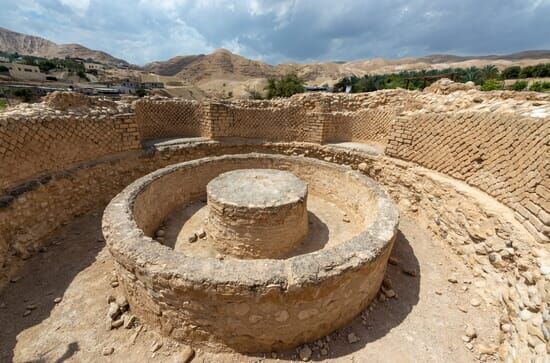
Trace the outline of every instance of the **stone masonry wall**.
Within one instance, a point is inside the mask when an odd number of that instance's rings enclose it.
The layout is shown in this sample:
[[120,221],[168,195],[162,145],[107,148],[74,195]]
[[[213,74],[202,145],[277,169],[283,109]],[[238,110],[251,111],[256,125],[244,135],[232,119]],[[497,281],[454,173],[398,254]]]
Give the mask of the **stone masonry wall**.
[[67,115],[23,118],[17,117],[5,117],[0,119],[0,192],[6,191],[19,183],[40,175],[46,173],[65,170],[74,164],[97,159],[101,157],[123,151],[139,148],[139,140],[136,123],[133,114],[123,114],[114,116],[108,115],[80,116]]
[[550,118],[515,117],[504,114],[467,112],[456,114],[420,114],[400,118],[393,124],[386,152],[390,156],[413,162],[463,181],[486,192],[517,212],[517,217],[532,234],[542,241],[548,241],[550,236]]
[[201,104],[195,101],[171,100],[156,100],[146,99],[136,102],[135,107],[136,118],[140,136],[142,140],[184,136],[201,136],[204,132],[202,128],[203,113],[201,108]]
[[355,141],[385,143],[388,135],[389,127],[395,118],[394,113],[387,110],[354,110],[350,112],[342,112],[342,104],[332,104],[324,98],[305,97],[293,100],[259,101],[209,102],[200,103],[186,100],[156,100],[146,99],[138,101],[135,107],[139,133],[142,140],[170,137],[201,136],[217,139],[227,137],[249,138],[276,141],[300,141],[321,143],[328,141]]
[[323,141],[339,141],[374,142],[382,144],[386,144],[391,125],[394,121],[396,117],[394,113],[386,110],[362,110],[354,112],[346,112],[326,113],[325,116]]

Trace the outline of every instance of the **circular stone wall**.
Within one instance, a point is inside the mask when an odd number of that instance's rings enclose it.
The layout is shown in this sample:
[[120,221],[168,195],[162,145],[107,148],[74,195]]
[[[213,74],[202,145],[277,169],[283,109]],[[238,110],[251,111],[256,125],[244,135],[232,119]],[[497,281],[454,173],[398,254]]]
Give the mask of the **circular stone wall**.
[[207,184],[207,197],[209,212],[207,226],[208,236],[212,239],[214,248],[220,252],[241,258],[277,258],[286,255],[300,244],[307,234],[308,228],[307,201],[307,184],[289,172],[271,169],[243,169],[223,173]]
[[[259,154],[247,154],[205,158],[166,167],[137,180],[115,197],[106,209],[103,219],[103,232],[133,312],[149,326],[172,338],[205,348],[229,348],[243,352],[271,351],[285,349],[320,338],[346,324],[365,308],[375,296],[382,282],[398,225],[398,210],[385,192],[371,179],[349,168],[307,158]],[[325,196],[348,210],[351,218],[359,220],[363,231],[351,239],[333,247],[285,259],[221,259],[186,255],[157,242],[151,237],[165,217],[177,207],[204,198],[207,184],[221,173],[244,168],[287,170],[308,183],[310,193]]]

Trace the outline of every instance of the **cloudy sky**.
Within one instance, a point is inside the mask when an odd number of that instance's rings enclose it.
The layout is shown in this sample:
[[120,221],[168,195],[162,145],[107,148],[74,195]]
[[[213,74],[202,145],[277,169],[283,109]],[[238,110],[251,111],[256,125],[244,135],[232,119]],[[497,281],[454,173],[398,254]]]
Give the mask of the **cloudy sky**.
[[166,59],[176,55],[207,53],[222,47],[245,56],[274,64],[287,61],[305,62],[316,60],[347,60],[379,57],[392,58],[442,53],[466,55],[506,53],[530,49],[550,49],[550,0],[0,0],[0,26],[20,32],[41,36],[59,43],[79,43],[93,49],[98,49],[137,64]]

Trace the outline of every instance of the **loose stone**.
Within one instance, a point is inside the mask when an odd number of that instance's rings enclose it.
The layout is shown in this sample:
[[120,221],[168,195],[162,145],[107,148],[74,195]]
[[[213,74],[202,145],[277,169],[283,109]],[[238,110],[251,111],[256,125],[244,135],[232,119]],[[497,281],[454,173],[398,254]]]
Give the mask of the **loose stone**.
[[120,327],[124,324],[124,318],[121,317],[120,319],[116,320],[111,323],[111,327],[114,329],[118,329]]
[[521,320],[523,321],[527,321],[531,319],[532,315],[533,314],[529,311],[525,309],[521,311],[519,315]]
[[176,356],[174,360],[174,363],[188,363],[192,361],[195,355],[195,351],[189,346],[185,345],[182,349]]
[[360,338],[356,336],[353,332],[352,332],[347,335],[347,339],[348,343],[352,344],[356,343],[360,341]]
[[119,305],[115,302],[111,302],[109,305],[108,314],[107,312],[108,317],[114,320],[121,314]]
[[472,298],[470,301],[470,303],[472,306],[477,307],[481,305],[481,301],[480,300],[476,298]]
[[136,317],[133,315],[125,315],[124,320],[124,328],[129,329],[131,329],[133,326],[136,320]]
[[153,343],[153,344],[151,348],[151,352],[154,353],[160,349],[163,345],[163,343],[161,342],[157,342]]
[[399,261],[394,257],[390,256],[388,262],[389,264],[394,265],[398,265]]
[[107,356],[108,356],[114,353],[114,348],[112,347],[107,347],[102,350],[102,355]]
[[472,339],[476,337],[477,337],[477,333],[474,327],[470,325],[468,325],[465,330],[465,334],[468,338]]
[[417,275],[417,271],[415,269],[407,268],[403,268],[402,271],[403,273],[412,277],[416,277]]
[[451,283],[458,283],[458,280],[456,276],[454,275],[453,275],[449,277],[448,280]]
[[301,360],[304,361],[308,361],[311,359],[312,351],[308,345],[304,345],[303,347],[299,349],[299,353],[298,351]]

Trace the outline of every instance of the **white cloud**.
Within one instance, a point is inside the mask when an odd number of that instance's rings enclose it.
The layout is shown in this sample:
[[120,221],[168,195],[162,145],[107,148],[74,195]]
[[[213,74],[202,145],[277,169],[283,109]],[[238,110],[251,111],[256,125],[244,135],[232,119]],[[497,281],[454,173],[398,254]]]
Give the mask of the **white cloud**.
[[88,9],[90,4],[90,0],[59,0],[61,4],[66,6],[73,10],[73,12],[77,13],[79,15],[84,15]]
[[550,0],[508,0],[504,7],[501,0],[463,0],[459,2],[416,0],[135,0],[0,0],[0,25],[9,29],[45,37],[59,43],[79,43],[90,48],[103,50],[113,55],[139,64],[180,55],[206,53],[216,48],[224,47],[248,57],[260,58],[272,63],[288,61],[362,59],[373,57],[391,57],[454,52],[465,54],[505,53],[528,49],[550,49],[550,24],[545,17],[550,11]]

